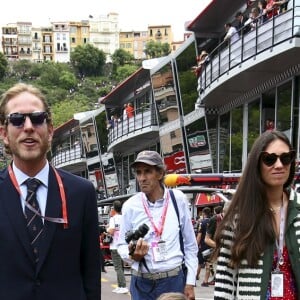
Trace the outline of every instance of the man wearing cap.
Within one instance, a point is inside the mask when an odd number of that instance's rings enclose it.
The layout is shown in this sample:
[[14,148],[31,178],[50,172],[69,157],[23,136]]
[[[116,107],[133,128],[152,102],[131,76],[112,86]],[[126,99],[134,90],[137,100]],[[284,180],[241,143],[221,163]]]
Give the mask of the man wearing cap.
[[[197,257],[198,246],[196,240],[186,197],[180,190],[172,189],[178,209],[178,216],[169,191],[163,184],[165,169],[162,157],[156,151],[141,151],[132,165],[140,189],[138,193],[127,200],[123,205],[118,250],[123,260],[131,265],[131,275],[130,292],[133,300],[156,300],[162,293],[171,292],[183,292],[189,300],[195,299],[194,287],[198,262]],[[188,270],[186,278],[182,267],[183,259]],[[180,231],[183,237],[183,252],[180,245]],[[149,230],[143,230],[148,226]]]

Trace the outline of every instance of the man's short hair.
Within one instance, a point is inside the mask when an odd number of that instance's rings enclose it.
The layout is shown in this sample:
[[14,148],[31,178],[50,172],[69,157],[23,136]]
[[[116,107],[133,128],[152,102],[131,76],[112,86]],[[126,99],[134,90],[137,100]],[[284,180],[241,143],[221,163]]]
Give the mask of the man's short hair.
[[116,199],[113,203],[113,207],[116,212],[120,213],[122,208],[122,204],[121,201],[117,200]]

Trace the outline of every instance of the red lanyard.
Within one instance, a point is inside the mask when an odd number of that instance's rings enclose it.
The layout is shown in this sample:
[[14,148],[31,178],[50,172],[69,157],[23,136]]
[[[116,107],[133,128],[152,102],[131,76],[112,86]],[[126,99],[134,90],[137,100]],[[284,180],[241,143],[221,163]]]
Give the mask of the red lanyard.
[[[68,227],[68,220],[66,202],[66,197],[64,187],[60,176],[55,168],[53,168],[59,187],[60,194],[62,206],[62,218],[55,218],[51,217],[43,216],[37,211],[34,212],[44,219],[51,222],[64,224],[64,228],[67,229]],[[20,188],[12,168],[10,164],[8,167],[9,176],[14,186],[20,195],[21,196],[22,196]]]
[[164,206],[163,210],[159,224],[159,229],[155,224],[153,218],[149,209],[145,195],[143,193],[142,199],[144,208],[147,215],[153,227],[156,234],[156,236],[160,238],[162,234],[166,217],[167,210],[169,202],[169,192],[167,192],[166,200]]

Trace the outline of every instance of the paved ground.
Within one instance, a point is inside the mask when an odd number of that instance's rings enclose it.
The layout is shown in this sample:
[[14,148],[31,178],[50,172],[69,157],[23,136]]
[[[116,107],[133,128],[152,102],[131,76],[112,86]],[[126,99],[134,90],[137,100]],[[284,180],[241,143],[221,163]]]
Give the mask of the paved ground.
[[[116,280],[116,274],[114,270],[113,266],[106,266],[107,273],[102,273],[101,286],[102,284],[102,300],[127,300],[131,299],[130,294],[131,293],[125,294],[118,294],[112,293],[112,290],[117,287]],[[201,282],[203,281],[204,271],[205,270],[201,270],[202,274],[200,274],[200,280],[197,281],[197,285],[195,289],[196,293],[196,300],[212,300],[213,298],[213,292],[214,288],[213,286],[205,287],[201,287]],[[127,286],[128,287],[129,287],[130,281],[130,272],[127,268],[125,271]]]

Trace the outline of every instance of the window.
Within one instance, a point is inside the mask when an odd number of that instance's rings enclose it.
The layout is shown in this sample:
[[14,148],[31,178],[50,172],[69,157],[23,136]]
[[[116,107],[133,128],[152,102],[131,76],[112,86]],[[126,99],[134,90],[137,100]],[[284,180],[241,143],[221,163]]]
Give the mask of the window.
[[176,138],[176,132],[175,131],[171,131],[170,133],[170,137],[171,139]]

